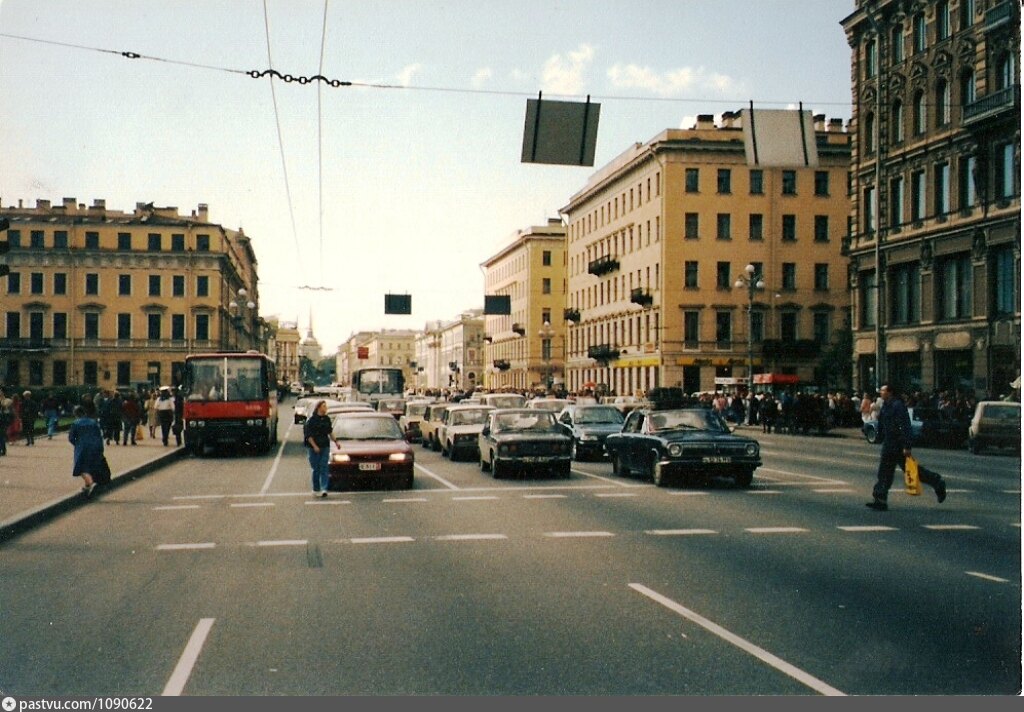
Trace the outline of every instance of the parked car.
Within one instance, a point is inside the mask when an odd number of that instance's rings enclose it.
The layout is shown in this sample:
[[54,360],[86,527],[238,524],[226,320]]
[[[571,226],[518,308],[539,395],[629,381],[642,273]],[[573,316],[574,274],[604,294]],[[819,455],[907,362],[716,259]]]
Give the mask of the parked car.
[[480,395],[481,404],[492,406],[496,408],[521,408],[525,406],[526,402],[525,396],[513,393],[489,393]]
[[420,426],[421,428],[421,440],[423,447],[438,451],[441,449],[440,442],[437,437],[437,429],[441,425],[444,412],[448,408],[456,404],[443,402],[441,403],[434,403],[429,405]]
[[405,399],[401,398],[382,398],[374,403],[378,412],[387,412],[397,419],[404,413],[405,405]]
[[562,411],[570,402],[566,399],[546,397],[544,398],[537,398],[529,400],[524,406],[529,409],[539,409],[548,411],[556,414]]
[[606,396],[601,398],[601,404],[606,405],[611,405],[621,411],[624,415],[635,409],[643,406],[643,400],[635,396]]
[[389,413],[367,412],[339,414],[333,421],[333,434],[339,445],[332,443],[329,464],[329,490],[348,490],[353,484],[376,480],[388,485],[393,484],[405,489],[412,489],[414,480],[414,455],[397,422]]
[[761,465],[758,442],[752,438],[735,435],[722,417],[708,409],[696,408],[661,410],[644,408],[634,410],[627,416],[621,432],[607,436],[605,446],[611,460],[613,475],[626,476],[636,473],[649,478],[659,487],[674,479],[681,479],[687,484],[710,480],[714,476],[732,477],[738,487],[750,487],[755,469]]
[[582,460],[588,457],[602,458],[606,456],[604,445],[607,436],[620,431],[624,422],[624,417],[618,409],[610,405],[568,405],[558,416],[558,420],[572,440],[572,460]]
[[[962,448],[968,436],[968,424],[939,409],[930,407],[907,407],[911,425],[911,442],[915,445],[942,445],[957,448]],[[878,424],[877,420],[873,419],[864,422],[862,429],[866,439],[870,443],[875,444],[879,443]]]
[[1007,401],[982,401],[977,404],[969,426],[968,437],[968,448],[971,453],[978,454],[984,449],[990,447],[1013,447],[1019,456],[1021,449],[1021,404]]
[[547,410],[525,409],[500,409],[489,412],[488,421],[478,436],[479,464],[482,471],[490,470],[495,480],[504,477],[514,471],[527,472],[543,469],[564,478],[569,478],[571,474],[571,440],[556,421],[555,414]]
[[407,441],[412,442],[421,442],[422,438],[421,424],[429,404],[429,401],[406,401],[404,413],[398,419],[399,425],[405,434]]
[[477,459],[478,451],[478,437],[486,422],[489,413],[494,407],[465,401],[447,409],[442,417],[442,421],[436,432],[436,437],[441,443],[441,454],[457,462],[463,455],[468,459]]

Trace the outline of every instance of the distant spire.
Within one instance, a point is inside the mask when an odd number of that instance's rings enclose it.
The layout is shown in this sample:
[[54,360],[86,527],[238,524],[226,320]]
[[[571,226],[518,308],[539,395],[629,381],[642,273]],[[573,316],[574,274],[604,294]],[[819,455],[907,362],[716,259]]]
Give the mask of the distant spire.
[[310,305],[309,310],[309,326],[307,336],[307,338],[313,339],[313,319],[312,308]]

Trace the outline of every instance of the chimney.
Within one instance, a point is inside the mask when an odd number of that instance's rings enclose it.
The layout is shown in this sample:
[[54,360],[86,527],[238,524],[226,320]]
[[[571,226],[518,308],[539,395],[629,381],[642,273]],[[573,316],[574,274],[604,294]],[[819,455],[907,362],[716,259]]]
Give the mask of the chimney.
[[198,203],[198,217],[201,222],[208,222],[208,205],[204,203]]
[[93,206],[91,206],[95,209],[104,210],[105,208],[105,199],[94,199]]
[[834,118],[829,120],[828,127],[828,131],[831,132],[841,133],[843,130],[843,122],[841,118]]
[[36,210],[50,210],[50,201],[43,199],[37,199],[36,204]]
[[715,128],[714,121],[714,116],[711,114],[701,114],[697,116],[696,128],[699,130],[702,129],[711,129]]
[[740,116],[738,112],[725,111],[722,115],[722,128],[731,129],[740,127],[737,124],[737,120]]
[[825,114],[815,114],[813,117],[815,131],[825,131],[826,129],[825,121],[826,117]]
[[63,205],[64,209],[70,212],[73,212],[76,206],[76,199],[72,197],[63,197]]

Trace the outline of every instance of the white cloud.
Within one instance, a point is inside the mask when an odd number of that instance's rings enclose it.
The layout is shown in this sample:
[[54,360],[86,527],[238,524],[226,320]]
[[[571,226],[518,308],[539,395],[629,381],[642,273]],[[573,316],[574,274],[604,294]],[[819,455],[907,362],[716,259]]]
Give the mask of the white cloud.
[[581,94],[585,86],[585,73],[592,63],[595,53],[594,47],[582,43],[577,50],[568,53],[567,58],[560,54],[553,55],[544,65],[541,75],[541,87],[542,91],[558,94]]
[[649,67],[643,67],[633,64],[617,64],[608,69],[608,76],[614,87],[622,89],[641,89],[663,97],[673,97],[699,91],[706,91],[722,95],[739,90],[738,83],[729,76],[715,72],[710,72],[703,67],[683,67],[660,73]]
[[473,77],[471,82],[473,87],[478,89],[482,87],[490,80],[493,75],[492,71],[489,67],[485,67],[478,70]]
[[399,72],[397,76],[399,83],[403,86],[410,86],[412,82],[414,75],[422,69],[422,65],[417,63],[417,64],[408,65]]

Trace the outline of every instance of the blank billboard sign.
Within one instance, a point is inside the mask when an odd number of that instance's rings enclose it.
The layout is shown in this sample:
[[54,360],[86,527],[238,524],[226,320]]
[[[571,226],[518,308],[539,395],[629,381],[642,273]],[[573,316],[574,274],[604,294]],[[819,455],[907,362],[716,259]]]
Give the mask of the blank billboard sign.
[[811,111],[751,109],[741,111],[745,148],[748,165],[771,167],[795,167],[799,166],[814,167],[818,166],[816,135]]
[[484,315],[511,315],[511,299],[509,295],[485,295],[484,300]]
[[411,295],[385,294],[385,314],[411,314]]
[[595,153],[600,109],[600,104],[589,102],[589,96],[585,103],[544,100],[540,98],[527,100],[521,162],[528,163],[586,166],[593,166]]

